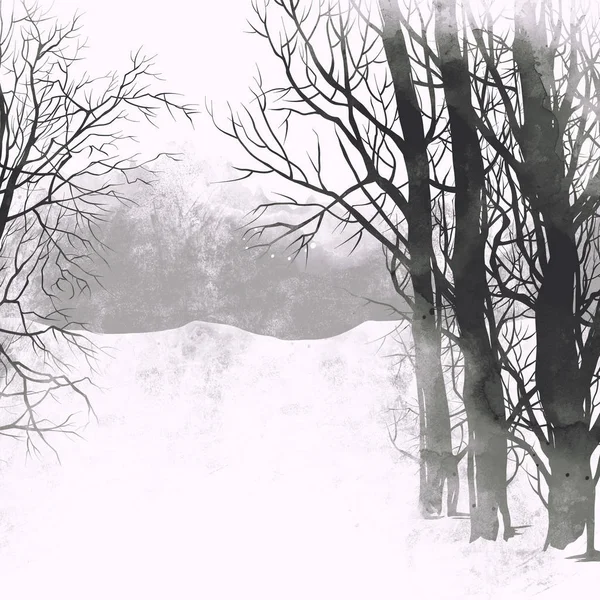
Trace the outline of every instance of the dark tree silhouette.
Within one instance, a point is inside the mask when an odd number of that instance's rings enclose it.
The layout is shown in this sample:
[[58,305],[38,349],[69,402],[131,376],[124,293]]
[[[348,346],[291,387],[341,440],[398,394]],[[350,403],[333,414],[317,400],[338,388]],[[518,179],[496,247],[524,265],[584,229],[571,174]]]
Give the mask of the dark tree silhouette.
[[[269,230],[280,229],[275,239],[258,245],[267,248],[284,237],[297,234],[298,250],[305,249],[326,215],[358,227],[357,240],[365,231],[381,242],[390,255],[392,281],[411,306],[416,375],[421,423],[421,503],[425,512],[440,512],[443,487],[457,490],[457,456],[453,453],[450,417],[441,361],[441,313],[437,310],[443,297],[457,313],[465,371],[464,401],[467,408],[472,457],[471,539],[496,539],[499,531],[498,510],[503,512],[506,538],[512,535],[506,492],[506,465],[507,445],[503,391],[499,365],[485,326],[487,287],[484,259],[485,231],[476,232],[483,209],[484,167],[472,117],[463,118],[465,85],[469,86],[468,63],[460,56],[456,31],[444,31],[452,4],[440,6],[435,21],[439,50],[424,42],[431,36],[431,18],[426,22],[416,6],[403,13],[396,2],[381,0],[379,16],[370,3],[355,3],[345,8],[336,3],[323,3],[314,11],[297,2],[276,2],[259,14],[260,30],[284,65],[289,87],[266,90],[259,78],[256,98],[260,111],[230,114],[229,127],[221,129],[239,141],[260,166],[243,174],[273,172],[330,200],[330,204],[314,204],[315,215],[296,223],[279,220],[251,229],[259,237]],[[330,165],[322,160],[325,131],[320,127],[312,164],[313,178],[291,158],[293,145],[286,135],[298,117],[329,122],[353,184],[338,191],[327,186],[322,171]],[[439,265],[435,255],[433,214],[441,196],[455,194],[458,218],[451,237],[439,236],[447,261]],[[281,103],[275,110],[287,112],[280,122],[274,123],[269,102],[276,99]],[[259,218],[269,208],[281,209],[289,200],[258,207]],[[287,24],[281,29],[269,27],[275,20],[275,7]],[[454,175],[443,171],[449,153],[454,156]],[[450,492],[449,513],[456,512],[456,493]],[[463,71],[462,82],[452,77],[457,65]],[[454,186],[446,184],[448,175],[458,181]],[[411,24],[416,17],[420,30]],[[277,126],[284,127],[278,139]]]
[[450,262],[454,279],[454,308],[460,332],[460,343],[465,365],[463,398],[469,421],[469,440],[475,474],[475,497],[472,504],[472,538],[496,539],[499,527],[497,512],[502,510],[506,539],[512,535],[506,489],[506,466],[507,444],[504,401],[500,369],[496,353],[493,349],[486,324],[487,279],[485,261],[486,227],[484,187],[485,183],[484,163],[476,126],[474,109],[471,100],[471,79],[468,54],[461,48],[455,0],[442,0],[434,4],[435,35],[441,79],[448,112],[454,179],[454,246]]
[[74,323],[64,299],[76,300],[78,295],[89,291],[89,283],[97,277],[94,265],[106,249],[100,238],[100,229],[115,202],[127,202],[127,185],[137,179],[152,180],[152,158],[129,153],[136,138],[126,133],[137,116],[153,123],[162,110],[192,118],[193,108],[179,103],[168,94],[153,90],[159,76],[153,70],[153,61],[138,53],[131,56],[131,67],[124,74],[110,73],[101,77],[90,77],[81,66],[83,47],[78,17],[63,25],[37,6],[24,5],[9,14],[3,6],[0,23],[0,310],[3,318],[0,333],[0,395],[2,403],[1,434],[26,438],[29,451],[38,451],[40,442],[50,445],[49,434],[56,432],[76,433],[75,413],[66,416],[58,403],[83,402],[86,411],[92,411],[89,395],[100,349],[86,336],[83,323]]
[[546,456],[549,468],[543,470],[548,488],[549,527],[546,545],[562,549],[580,537],[587,523],[589,557],[593,557],[594,492],[597,476],[591,473],[590,458],[599,441],[599,429],[594,412],[599,351],[596,329],[597,297],[596,211],[598,204],[598,109],[596,105],[598,74],[597,68],[598,36],[597,21],[584,5],[574,3],[568,8],[554,2],[518,1],[512,9],[508,27],[496,27],[492,5],[486,6],[487,36],[471,12],[470,25],[486,71],[495,92],[496,110],[481,110],[477,127],[505,165],[503,177],[511,190],[508,203],[503,204],[504,222],[493,249],[509,243],[519,249],[520,256],[508,261],[494,251],[492,266],[501,294],[522,306],[535,325],[535,385],[521,393],[527,417],[527,428],[535,435],[541,450]]
[[[237,113],[230,109],[227,124],[215,123],[223,133],[239,141],[256,165],[242,170],[242,176],[272,173],[318,197],[301,205],[303,215],[296,221],[288,221],[288,215],[263,223],[263,215],[299,206],[291,196],[257,207],[247,237],[251,246],[267,251],[284,238],[292,238],[288,248],[294,259],[303,251],[308,258],[310,243],[325,220],[332,220],[350,233],[347,241],[357,244],[366,232],[382,244],[399,268],[393,268],[392,279],[397,289],[411,288],[410,301],[421,430],[420,465],[420,505],[424,516],[441,514],[444,483],[458,479],[456,457],[452,450],[451,426],[441,361],[441,333],[436,321],[435,298],[447,284],[436,263],[432,241],[432,205],[427,147],[439,137],[437,117],[427,119],[420,110],[405,43],[393,3],[383,6],[381,27],[376,25],[367,2],[348,10],[333,2],[310,6],[286,0],[277,1],[262,9],[255,5],[256,21],[252,30],[267,39],[283,67],[288,85],[268,88],[258,74],[253,105]],[[306,161],[292,138],[313,125],[315,138]],[[450,494],[448,512],[456,512],[456,496]],[[341,164],[344,176],[333,180]],[[275,235],[263,242],[264,234],[271,232]],[[329,161],[332,152],[338,157]]]
[[[410,307],[421,433],[421,504],[440,512],[442,490],[460,455],[453,451],[448,397],[449,381],[444,382],[442,351],[448,344],[458,352],[460,391],[468,423],[471,538],[497,539],[501,513],[505,539],[514,534],[507,503],[508,458],[527,469],[533,487],[548,509],[549,525],[546,545],[562,549],[588,531],[588,558],[594,558],[594,500],[600,470],[592,473],[591,457],[600,440],[596,398],[600,355],[597,210],[599,202],[598,117],[598,26],[589,5],[538,0],[516,0],[515,4],[450,0],[402,4],[393,0],[305,3],[298,0],[275,0],[256,12],[259,24],[253,30],[265,38],[283,67],[287,85],[265,85],[259,74],[253,103],[230,115],[221,130],[239,142],[254,161],[240,176],[273,174],[313,195],[305,204],[288,196],[257,208],[247,236],[265,252],[286,238],[293,257],[305,251],[325,221],[337,222],[356,244],[366,232],[383,245],[395,288]],[[286,210],[301,205],[293,220]],[[304,135],[314,127],[312,142]]]
[[[405,220],[407,231],[405,248],[410,258],[403,265],[408,273],[412,290],[412,333],[415,355],[414,361],[421,428],[421,505],[435,507],[437,514],[441,512],[443,488],[446,481],[449,489],[458,489],[457,461],[452,451],[451,427],[441,359],[441,332],[436,320],[435,278],[432,267],[433,253],[433,226],[428,147],[434,135],[437,119],[431,119],[429,131],[425,130],[424,120],[411,72],[411,65],[404,34],[400,26],[399,6],[392,1],[382,0],[380,4],[382,25],[380,33],[391,79],[397,113],[394,117],[402,132],[402,140],[393,140],[403,158],[406,171],[406,199],[401,193],[402,215]],[[390,270],[394,286],[399,293],[402,289],[395,270],[400,266],[397,255],[391,257],[394,266]],[[457,493],[448,493],[448,514],[456,514]],[[392,198],[399,195],[390,182],[381,186],[382,190]],[[437,285],[444,285],[438,276]],[[373,20],[366,22],[373,27]]]

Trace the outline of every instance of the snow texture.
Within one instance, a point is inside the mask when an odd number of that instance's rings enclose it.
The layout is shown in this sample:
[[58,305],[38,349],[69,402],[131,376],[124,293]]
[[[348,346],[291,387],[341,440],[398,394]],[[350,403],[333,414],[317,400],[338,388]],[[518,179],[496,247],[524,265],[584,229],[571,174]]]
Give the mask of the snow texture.
[[234,327],[195,322],[179,329],[149,334],[94,336],[97,342],[114,347],[112,360],[106,359],[100,383],[109,388],[93,398],[100,422],[89,424],[83,441],[57,440],[62,466],[47,458],[25,462],[23,448],[4,441],[6,464],[1,465],[0,571],[4,598],[97,599],[301,599],[320,600],[390,598],[563,598],[595,585],[598,566],[564,560],[583,548],[543,553],[544,517],[538,501],[521,480],[511,498],[515,524],[533,525],[511,542],[469,544],[467,519],[421,520],[417,514],[417,466],[391,447],[386,429],[387,409],[399,394],[410,395],[412,390],[399,388],[392,360],[384,357],[393,345],[376,341],[390,330],[390,323],[368,322],[343,335],[324,340],[286,341],[247,333]]

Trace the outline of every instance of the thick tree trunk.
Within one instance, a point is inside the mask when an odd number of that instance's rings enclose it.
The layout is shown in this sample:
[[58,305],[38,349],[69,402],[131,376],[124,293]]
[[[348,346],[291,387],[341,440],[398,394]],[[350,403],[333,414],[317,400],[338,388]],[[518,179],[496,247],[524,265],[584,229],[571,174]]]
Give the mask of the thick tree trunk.
[[[451,426],[441,360],[441,336],[435,320],[434,279],[431,262],[434,257],[432,237],[433,228],[428,156],[422,116],[411,75],[411,67],[402,30],[397,0],[379,0],[383,21],[383,43],[393,83],[399,118],[406,147],[404,153],[408,182],[408,207],[406,211],[408,230],[407,248],[410,255],[409,271],[414,295],[414,310],[412,327],[416,359],[416,373],[421,423],[421,510],[426,517],[441,514],[444,483],[448,484],[448,510],[455,513],[458,493],[456,461],[452,452]],[[395,190],[385,190],[392,194]]]
[[582,535],[590,513],[594,511],[594,493],[590,465],[590,458],[595,446],[588,430],[587,419],[584,412],[585,392],[579,382],[578,362],[575,338],[575,318],[573,314],[573,303],[576,272],[578,264],[576,246],[573,238],[550,224],[547,233],[550,258],[544,272],[544,281],[539,293],[536,308],[537,349],[536,366],[536,378],[541,400],[552,431],[551,444],[545,448],[549,460],[551,473],[549,484],[548,517],[548,534],[546,546],[563,549]]
[[578,314],[580,297],[578,274],[580,263],[569,193],[569,182],[565,178],[566,166],[559,115],[551,100],[552,89],[547,78],[553,75],[553,59],[548,47],[548,33],[537,14],[538,2],[524,0],[516,2],[514,56],[521,82],[523,111],[520,145],[524,159],[524,166],[519,176],[521,190],[543,218],[547,248],[547,261],[542,261],[542,280],[535,307],[536,333],[536,382],[548,427],[551,433],[549,444],[543,448],[549,458],[550,468],[548,514],[549,522],[546,546],[562,549],[581,537],[587,522],[593,530],[594,512],[594,491],[589,462],[595,445],[589,430],[591,411],[585,400],[589,393],[589,381],[582,377],[579,364],[578,340],[583,337]]
[[[507,496],[507,440],[503,425],[505,417],[502,390],[497,372],[493,363],[472,356],[470,360],[465,360],[465,383],[463,393],[470,432],[472,486],[473,490],[471,499],[471,541],[481,538],[492,541],[497,539],[499,528],[499,513],[502,514],[504,525],[504,538],[509,539],[514,533],[511,524]],[[481,402],[484,398],[486,405]]]
[[[444,484],[447,484],[449,493],[458,475],[452,449],[449,411],[443,377],[440,353],[440,340],[434,324],[427,323],[422,314],[418,313],[414,318],[413,333],[415,349],[416,376],[420,416],[421,441],[420,506],[423,517],[439,516],[442,512]],[[433,317],[427,313],[427,318],[433,322]],[[449,502],[451,511],[454,504]]]
[[498,360],[486,328],[486,302],[488,291],[485,264],[485,246],[486,240],[483,189],[485,182],[485,172],[470,94],[471,94],[468,60],[462,56],[459,42],[455,0],[439,0],[435,5],[435,33],[443,85],[449,116],[455,184],[455,231],[454,252],[451,261],[454,278],[456,316],[459,325],[465,366],[465,378],[463,395],[473,447],[472,452],[474,497],[471,504],[471,541],[478,539],[497,540],[499,528],[499,509],[503,514],[505,539],[512,536],[506,489],[507,446],[503,392]]
[[[409,174],[409,197],[411,202],[407,217],[408,225],[408,248],[411,258],[410,272],[414,296],[414,310],[412,328],[415,351],[416,376],[421,420],[421,462],[422,466],[421,487],[421,509],[424,516],[441,515],[443,492],[446,483],[449,492],[456,494],[456,482],[458,474],[452,449],[451,424],[441,358],[441,335],[435,319],[433,277],[431,266],[432,246],[432,223],[426,154],[407,159],[407,170]],[[455,499],[449,499],[450,511],[454,510]]]
[[506,464],[501,454],[506,451],[505,442],[503,437],[495,435],[493,429],[487,427],[481,423],[474,427],[475,435],[474,461],[475,465],[475,496],[471,509],[471,541],[481,538],[487,540],[496,540],[499,532],[499,523],[498,512],[506,490],[506,479],[501,478]]
[[580,538],[589,522],[591,537],[592,550],[593,548],[594,485],[590,464],[590,458],[594,448],[586,427],[582,422],[568,427],[554,430],[554,443],[552,449],[548,452],[551,474],[549,482],[548,511],[548,533],[545,546],[561,549]]
[[552,432],[550,444],[544,448],[548,456],[551,474],[549,482],[547,547],[562,549],[579,538],[583,533],[590,514],[594,512],[594,493],[590,465],[590,458],[595,446],[588,428],[585,412],[585,391],[580,384],[575,334],[576,324],[573,309],[578,256],[574,236],[565,232],[565,224],[558,228],[550,221],[547,227],[549,259],[543,273],[544,277],[536,305],[537,354],[536,359],[536,379],[541,401]]

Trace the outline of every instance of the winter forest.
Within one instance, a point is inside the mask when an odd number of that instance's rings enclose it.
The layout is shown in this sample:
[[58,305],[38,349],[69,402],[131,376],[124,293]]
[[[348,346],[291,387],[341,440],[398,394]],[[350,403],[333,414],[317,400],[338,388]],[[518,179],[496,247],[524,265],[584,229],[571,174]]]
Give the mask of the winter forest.
[[193,7],[184,0],[149,5],[140,0],[0,2],[0,566],[8,591],[25,598],[372,598],[557,598],[594,589],[600,557],[595,527],[600,461],[600,7],[595,0],[244,0]]

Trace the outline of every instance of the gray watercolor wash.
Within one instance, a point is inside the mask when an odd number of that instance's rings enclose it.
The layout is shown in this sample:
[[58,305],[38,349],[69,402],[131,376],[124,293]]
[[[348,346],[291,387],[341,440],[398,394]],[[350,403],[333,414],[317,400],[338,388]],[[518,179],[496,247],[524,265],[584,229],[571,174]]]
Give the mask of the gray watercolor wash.
[[[242,228],[247,210],[266,200],[261,192],[254,194],[243,185],[208,185],[197,197],[192,190],[196,178],[204,179],[203,169],[191,159],[183,165],[168,163],[162,165],[165,172],[153,187],[135,186],[130,195],[133,203],[116,207],[116,212],[104,229],[103,240],[110,249],[107,255],[108,265],[98,265],[102,284],[78,299],[73,312],[75,320],[87,323],[90,331],[102,333],[150,332],[179,327],[195,320],[233,325],[250,332],[286,339],[324,338],[342,333],[367,320],[398,320],[398,315],[388,308],[368,302],[370,298],[402,309],[402,304],[394,293],[381,251],[374,245],[349,257],[348,250],[333,248],[340,240],[310,249],[309,260],[287,261],[287,255],[263,255],[255,250],[246,251]],[[63,297],[64,304],[70,306],[70,299]]]

